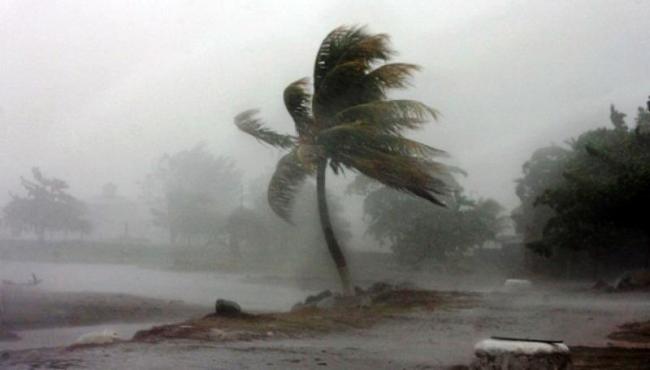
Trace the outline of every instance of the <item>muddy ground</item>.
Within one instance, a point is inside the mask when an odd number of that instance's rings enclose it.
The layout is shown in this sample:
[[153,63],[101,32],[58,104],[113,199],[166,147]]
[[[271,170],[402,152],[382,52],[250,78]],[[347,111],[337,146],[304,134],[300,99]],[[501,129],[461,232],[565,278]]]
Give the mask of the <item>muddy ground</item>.
[[[213,317],[180,323],[175,327],[180,335],[170,335],[169,328],[148,333],[134,341],[107,346],[71,349],[62,348],[7,352],[0,354],[0,368],[14,369],[49,368],[120,369],[175,369],[182,368],[227,369],[308,369],[316,368],[359,369],[460,369],[471,361],[474,342],[492,335],[513,336],[564,340],[572,349],[577,369],[650,369],[650,351],[647,343],[629,340],[643,335],[636,333],[624,338],[611,333],[633,330],[630,326],[620,326],[626,323],[644,323],[650,320],[650,295],[628,293],[606,294],[587,291],[558,292],[552,291],[538,291],[527,294],[488,293],[477,296],[433,294],[441,304],[404,310],[388,310],[366,316],[354,312],[351,320],[315,310],[302,319],[317,327],[302,331],[300,323],[282,314],[271,314],[249,328]],[[187,326],[203,326],[199,331],[190,330]]]
[[[131,322],[153,321],[159,319],[177,318],[199,315],[205,312],[205,307],[186,304],[181,301],[168,300],[140,297],[126,294],[81,292],[55,292],[41,289],[37,286],[24,286],[5,284],[0,284],[0,332],[6,335],[5,339],[11,339],[10,333],[21,330],[30,329],[88,325],[118,322],[122,323]],[[0,340],[0,349],[2,345]]]

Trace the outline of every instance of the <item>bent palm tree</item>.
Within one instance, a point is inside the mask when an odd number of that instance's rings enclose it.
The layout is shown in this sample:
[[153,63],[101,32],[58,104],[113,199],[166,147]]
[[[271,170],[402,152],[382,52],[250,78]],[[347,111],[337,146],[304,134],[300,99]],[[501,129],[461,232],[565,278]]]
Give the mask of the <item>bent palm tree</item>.
[[[345,293],[352,291],[345,257],[335,237],[330,219],[325,191],[325,177],[328,164],[336,175],[344,169],[355,170],[390,187],[411,193],[439,205],[444,205],[440,198],[448,190],[443,177],[447,172],[445,166],[431,159],[445,152],[403,137],[402,132],[407,129],[414,129],[437,117],[436,111],[420,102],[411,100],[387,100],[386,93],[390,88],[407,88],[407,80],[419,67],[413,64],[387,63],[393,53],[389,46],[389,37],[384,34],[371,35],[360,27],[339,27],[330,33],[323,41],[317,53],[314,71],[313,96],[308,92],[308,80],[304,78],[290,84],[284,91],[284,102],[295,123],[297,136],[279,134],[267,128],[256,116],[258,110],[248,110],[234,117],[239,129],[270,145],[289,150],[280,160],[269,184],[268,199],[270,206],[277,215],[289,222],[292,205],[296,192],[307,177],[315,174],[317,179],[317,195],[321,225],[329,251],[336,265]],[[385,62],[380,66],[376,66],[378,62]]]

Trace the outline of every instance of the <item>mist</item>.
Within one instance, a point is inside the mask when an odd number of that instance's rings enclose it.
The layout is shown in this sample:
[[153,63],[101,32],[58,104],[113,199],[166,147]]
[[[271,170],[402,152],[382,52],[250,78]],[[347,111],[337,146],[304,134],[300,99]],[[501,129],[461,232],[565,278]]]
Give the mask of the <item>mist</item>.
[[[314,51],[327,31],[341,24],[367,24],[374,30],[390,34],[401,60],[414,61],[423,67],[407,94],[426,102],[443,113],[440,122],[416,133],[418,139],[447,150],[470,175],[464,180],[471,191],[494,198],[511,209],[516,205],[513,180],[520,174],[522,164],[536,146],[562,142],[582,130],[595,127],[613,101],[625,112],[633,112],[646,95],[650,76],[646,62],[650,58],[646,22],[649,7],[643,2],[559,2],[526,4],[514,1],[467,3],[461,7],[448,7],[439,2],[416,2],[404,7],[391,2],[346,4],[339,2],[260,4],[253,2],[222,4],[185,2],[81,4],[73,1],[52,3],[9,1],[1,9],[0,42],[4,51],[0,69],[4,83],[1,93],[2,161],[6,180],[19,177],[27,167],[38,166],[68,180],[83,196],[96,195],[103,183],[114,181],[126,195],[137,195],[137,183],[160,153],[177,151],[203,140],[215,151],[237,158],[247,175],[272,166],[277,154],[237,134],[231,118],[243,109],[257,106],[279,131],[291,132],[292,124],[282,105],[281,93],[288,82],[311,74]],[[11,182],[4,180],[0,193],[6,201]]]
[[[504,334],[526,338],[559,337],[571,347],[602,347],[616,326],[648,319],[650,229],[628,216],[647,202],[644,164],[650,157],[643,137],[650,128],[650,3],[636,0],[612,1],[366,1],[106,1],[102,2],[7,0],[0,4],[0,207],[0,293],[0,350],[5,331],[27,339],[5,346],[15,359],[6,368],[34,360],[19,353],[26,348],[67,346],[83,333],[103,329],[111,322],[125,341],[155,325],[172,324],[212,312],[218,298],[236,301],[246,314],[291,313],[320,306],[368,308],[387,283],[391,294],[423,290],[454,309],[439,315],[429,312],[431,301],[415,303],[419,322],[399,323],[380,314],[358,326],[378,337],[415,335],[401,344],[377,339],[364,347],[356,336],[328,327],[335,337],[316,335],[308,342],[290,330],[250,329],[252,340],[277,335],[283,347],[302,348],[305,359],[324,349],[339,354],[358,345],[362,351],[341,361],[322,355],[334,368],[390,368],[389,360],[403,367],[468,364],[474,343],[485,336]],[[420,67],[400,89],[390,90],[382,100],[409,99],[435,109],[435,119],[398,134],[449,154],[432,162],[441,173],[395,172],[326,159],[327,197],[320,197],[318,166],[300,146],[323,142],[303,135],[285,106],[287,85],[306,76],[315,84],[315,56],[327,34],[341,26],[389,35],[393,62],[415,63]],[[218,358],[232,369],[286,361],[269,347],[245,360],[220,347]],[[307,179],[298,187],[288,175],[272,185],[274,173],[294,147]],[[260,138],[257,123],[291,137],[286,145]],[[239,328],[226,323],[218,341],[240,343]],[[436,361],[428,359],[423,341],[431,336],[442,343]],[[539,316],[560,311],[557,318],[571,328],[545,327]],[[97,308],[124,295],[128,296],[113,316]],[[405,353],[375,361],[369,354],[384,348]],[[119,347],[112,355],[124,368],[134,365]],[[511,281],[530,281],[532,288],[509,292]],[[254,122],[234,118],[250,109],[259,109]],[[104,365],[87,352],[83,361],[93,369]],[[579,323],[595,316],[594,329],[582,332]],[[183,347],[206,364],[212,355]],[[102,313],[75,312],[84,301]],[[364,73],[388,61],[370,58]],[[79,316],[62,319],[48,313],[54,309]],[[40,361],[55,356],[46,351],[32,356]],[[142,368],[156,368],[155,359],[148,358]],[[295,368],[323,366],[316,361]],[[449,325],[443,335],[432,328]],[[423,177],[432,182],[409,186]],[[602,197],[610,203],[588,203]],[[511,318],[503,327],[493,324]]]

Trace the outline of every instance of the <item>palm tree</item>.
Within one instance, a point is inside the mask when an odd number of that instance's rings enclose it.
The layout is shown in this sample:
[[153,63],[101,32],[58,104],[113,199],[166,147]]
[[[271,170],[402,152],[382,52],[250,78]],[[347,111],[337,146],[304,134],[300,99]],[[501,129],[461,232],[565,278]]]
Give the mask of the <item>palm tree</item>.
[[289,150],[279,161],[268,188],[268,201],[274,212],[286,221],[291,222],[290,216],[295,194],[307,177],[315,174],[317,182],[317,197],[320,221],[329,252],[335,263],[345,292],[351,292],[351,284],[345,256],[335,236],[330,219],[325,190],[325,180],[327,165],[336,174],[346,169],[357,171],[390,187],[413,194],[436,204],[445,206],[441,198],[448,190],[445,179],[447,167],[431,159],[444,152],[402,136],[404,130],[417,128],[437,117],[437,111],[420,102],[411,100],[387,100],[388,89],[408,87],[407,79],[420,68],[414,64],[388,63],[394,53],[389,46],[389,37],[385,34],[370,34],[362,27],[343,27],[333,30],[323,41],[316,56],[313,80],[313,96],[309,91],[308,78],[303,78],[292,83],[284,90],[284,103],[295,124],[297,136],[279,134],[267,128],[257,117],[258,110],[244,111],[234,118],[239,129],[272,146]]

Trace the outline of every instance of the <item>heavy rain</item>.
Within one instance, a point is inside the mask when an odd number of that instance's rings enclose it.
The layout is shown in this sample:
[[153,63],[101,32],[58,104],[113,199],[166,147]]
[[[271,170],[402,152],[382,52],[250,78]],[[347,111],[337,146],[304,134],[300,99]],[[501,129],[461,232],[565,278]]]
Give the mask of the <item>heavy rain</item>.
[[650,369],[650,223],[645,215],[650,205],[650,2],[635,0],[517,1],[513,0],[429,1],[223,1],[171,0],[159,1],[3,0],[0,7],[0,369],[395,369],[482,370]]

